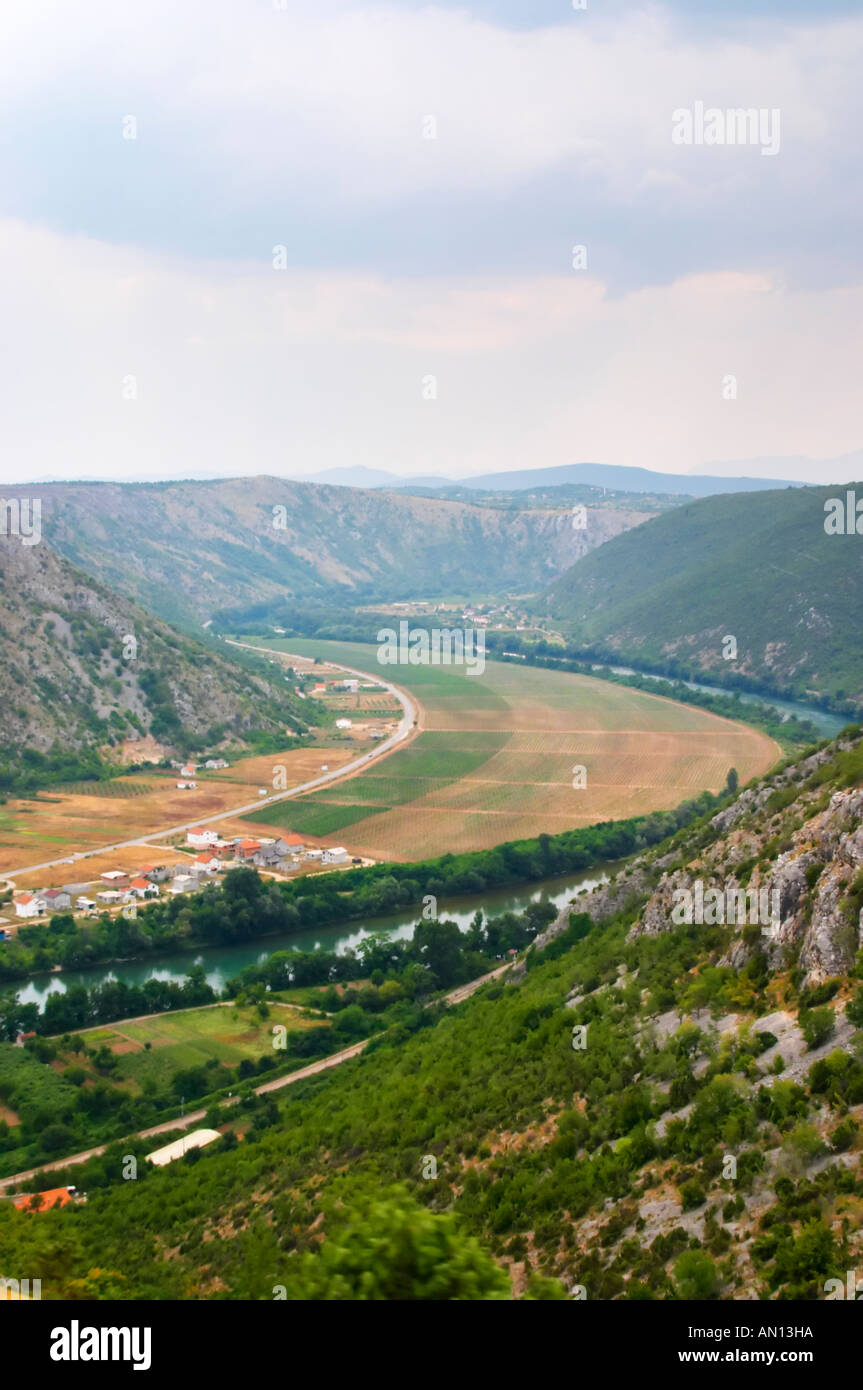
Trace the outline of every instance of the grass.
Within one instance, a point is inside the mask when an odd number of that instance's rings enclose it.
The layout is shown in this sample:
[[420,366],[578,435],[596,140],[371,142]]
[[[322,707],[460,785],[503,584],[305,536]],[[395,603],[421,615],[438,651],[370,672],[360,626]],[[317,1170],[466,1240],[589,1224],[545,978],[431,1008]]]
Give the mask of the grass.
[[[138,1085],[151,1076],[160,1087],[167,1085],[178,1071],[202,1065],[214,1059],[226,1066],[235,1066],[245,1058],[257,1059],[265,1055],[281,1056],[273,1051],[273,1026],[284,1025],[289,1031],[324,1025],[318,1020],[307,1019],[292,1009],[272,1007],[268,1019],[259,1019],[256,1008],[228,1005],[159,1015],[133,1022],[121,1022],[82,1035],[90,1049],[106,1045],[117,1057],[117,1075]],[[69,1063],[76,1066],[81,1059],[69,1055]]]

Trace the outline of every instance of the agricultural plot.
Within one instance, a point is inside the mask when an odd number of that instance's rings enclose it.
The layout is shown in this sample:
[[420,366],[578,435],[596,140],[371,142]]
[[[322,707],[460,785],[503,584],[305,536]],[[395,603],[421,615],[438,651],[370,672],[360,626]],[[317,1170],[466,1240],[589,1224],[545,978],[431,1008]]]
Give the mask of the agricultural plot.
[[[279,807],[279,825],[326,840],[334,834],[354,852],[382,859],[415,859],[449,851],[488,848],[502,842],[673,807],[704,789],[719,791],[733,766],[743,782],[767,770],[782,754],[777,744],[762,732],[699,709],[598,679],[489,660],[482,676],[468,676],[455,667],[413,666],[377,667],[375,647],[290,638],[272,646],[384,675],[415,694],[423,709],[419,736],[356,777]],[[252,818],[273,825],[272,812],[262,811]],[[576,779],[575,768],[584,768],[584,779]]]
[[[125,1021],[81,1034],[89,1050],[105,1045],[117,1059],[117,1080],[130,1083],[131,1090],[138,1090],[151,1078],[161,1088],[170,1083],[176,1073],[215,1060],[227,1067],[235,1066],[245,1058],[256,1060],[265,1055],[273,1056],[273,1025],[283,1025],[289,1031],[330,1025],[321,1020],[307,1018],[292,1007],[271,1007],[269,1017],[262,1020],[254,1007],[218,1006],[158,1015],[135,1021]],[[81,1062],[77,1054],[71,1061]]]
[[129,778],[106,781],[98,781],[63,783],[62,794],[83,797],[105,797],[111,799],[129,799],[150,794],[157,789],[157,785],[152,782]]
[[[13,872],[18,866],[98,848],[112,843],[158,832],[161,828],[218,814],[253,801],[260,786],[272,787],[275,766],[284,766],[288,784],[308,780],[317,775],[324,760],[333,769],[356,756],[356,749],[346,745],[330,748],[311,747],[248,757],[219,772],[196,772],[197,789],[178,790],[177,774],[159,773],[153,770],[104,782],[84,783],[74,790],[69,787],[42,793],[35,800],[7,802],[0,819],[0,872]],[[151,846],[138,846],[87,859],[86,878],[117,867],[120,859],[124,868],[165,860],[165,851]],[[15,875],[19,888],[58,886],[82,874],[61,863],[53,869]]]

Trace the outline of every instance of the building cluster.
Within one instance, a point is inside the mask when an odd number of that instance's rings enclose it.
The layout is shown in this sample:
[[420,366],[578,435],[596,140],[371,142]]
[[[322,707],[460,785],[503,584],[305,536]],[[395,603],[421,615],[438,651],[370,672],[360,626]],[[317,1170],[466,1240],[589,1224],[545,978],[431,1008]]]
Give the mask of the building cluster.
[[101,888],[89,895],[80,893],[76,885],[19,893],[13,903],[17,918],[32,918],[68,911],[94,915],[100,910],[157,898],[164,891],[172,895],[193,892],[214,875],[239,866],[278,870],[288,873],[301,867],[304,862],[332,866],[348,864],[351,860],[344,846],[321,849],[307,848],[299,836],[291,834],[280,837],[222,839],[216,831],[202,826],[187,831],[186,844],[199,852],[186,863],[142,865],[134,871],[108,870],[100,875]]
[[238,863],[261,868],[280,868],[285,871],[299,867],[303,861],[320,862],[325,865],[337,865],[349,862],[347,851],[341,846],[321,850],[306,848],[301,838],[292,834],[277,838],[238,838],[228,841],[222,840],[216,831],[200,827],[187,831],[187,844],[204,852],[199,859],[207,855],[222,862],[229,860],[232,868]]
[[[176,784],[177,789],[189,790],[196,789],[198,785],[194,778],[198,766],[194,763],[183,763],[176,761],[171,761],[171,767],[178,771],[182,780],[178,780]],[[229,763],[224,758],[210,758],[200,765],[207,771],[221,770],[229,767]]]

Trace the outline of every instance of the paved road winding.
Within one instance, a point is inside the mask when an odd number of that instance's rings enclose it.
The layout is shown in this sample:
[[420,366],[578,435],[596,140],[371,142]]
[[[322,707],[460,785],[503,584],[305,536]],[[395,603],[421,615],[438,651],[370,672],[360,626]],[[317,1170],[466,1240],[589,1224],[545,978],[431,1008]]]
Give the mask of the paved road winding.
[[[338,669],[380,684],[397,699],[404,713],[396,731],[375,748],[349,763],[275,795],[261,798],[242,806],[230,808],[208,817],[199,817],[186,823],[156,830],[136,838],[97,847],[71,856],[75,864],[87,858],[138,845],[143,845],[200,826],[212,824],[257,810],[338,780],[365,767],[370,761],[381,757],[409,737],[419,713],[419,707],[405,691],[378,676],[332,662]],[[54,860],[16,868],[12,873],[4,873],[7,884],[13,886],[17,875],[44,870],[69,863],[69,855]],[[262,649],[241,643],[232,643],[261,653]]]

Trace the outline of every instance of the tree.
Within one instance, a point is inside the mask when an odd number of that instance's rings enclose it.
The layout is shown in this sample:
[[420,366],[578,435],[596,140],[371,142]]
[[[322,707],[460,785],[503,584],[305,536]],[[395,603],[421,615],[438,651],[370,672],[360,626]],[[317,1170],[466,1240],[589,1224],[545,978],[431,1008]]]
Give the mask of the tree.
[[461,1232],[453,1214],[438,1215],[401,1196],[375,1204],[365,1214],[355,1216],[345,1227],[328,1234],[320,1253],[305,1255],[296,1281],[287,1286],[289,1299],[298,1300],[353,1301],[508,1300],[511,1296],[508,1277],[474,1238]]
[[849,1000],[846,1006],[846,1018],[856,1027],[863,1028],[863,989],[859,989],[853,999]]
[[460,982],[463,974],[463,964],[461,950],[461,933],[457,925],[450,921],[422,921],[417,925],[413,943],[416,957],[429,968],[435,979],[437,987],[445,988]]
[[739,783],[739,775],[736,769],[732,767],[727,774],[726,785],[728,791],[731,795],[735,795],[738,789]]
[[706,1301],[716,1298],[719,1290],[719,1277],[713,1260],[704,1251],[688,1249],[679,1256],[674,1266],[674,1283],[679,1298],[688,1301]]
[[228,872],[225,876],[223,883],[223,892],[229,903],[245,902],[251,904],[255,902],[260,896],[262,889],[260,877],[254,869],[247,866],[242,866]]

